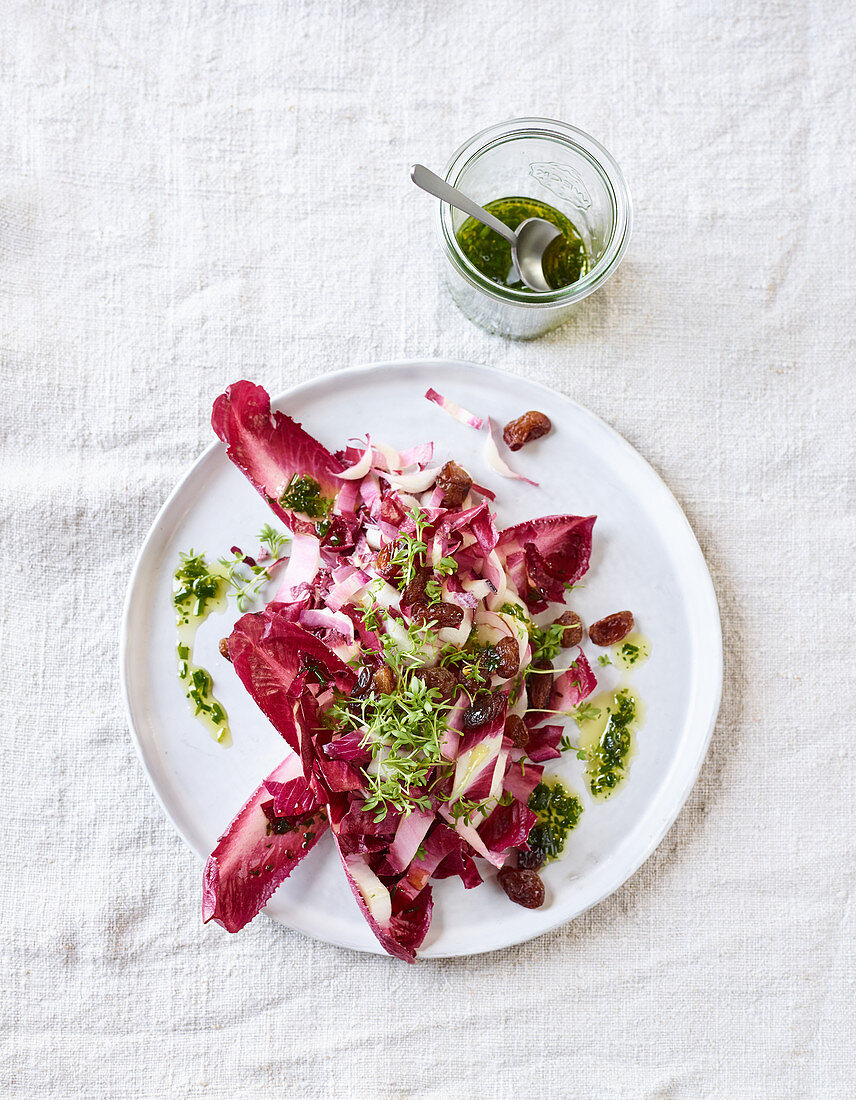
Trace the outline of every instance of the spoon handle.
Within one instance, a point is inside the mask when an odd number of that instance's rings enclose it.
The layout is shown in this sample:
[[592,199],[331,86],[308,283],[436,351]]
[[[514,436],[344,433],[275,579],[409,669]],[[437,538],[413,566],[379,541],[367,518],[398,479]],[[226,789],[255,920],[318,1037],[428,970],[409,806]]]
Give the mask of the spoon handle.
[[499,234],[512,245],[516,245],[516,233],[502,222],[423,165],[413,164],[410,171],[412,181],[420,188],[466,213]]

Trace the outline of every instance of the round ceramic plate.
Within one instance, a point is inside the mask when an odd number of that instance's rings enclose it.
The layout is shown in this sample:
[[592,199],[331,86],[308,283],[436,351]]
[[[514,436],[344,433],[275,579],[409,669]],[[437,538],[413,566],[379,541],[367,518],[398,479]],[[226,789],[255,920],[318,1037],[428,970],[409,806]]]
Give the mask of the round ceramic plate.
[[[648,710],[627,782],[609,801],[593,803],[587,796],[581,764],[574,756],[548,765],[583,799],[586,809],[563,858],[543,870],[548,900],[534,912],[510,903],[493,879],[468,892],[457,879],[436,882],[433,921],[420,956],[444,957],[482,952],[525,941],[574,918],[616,890],[654,850],[679,813],[700,770],[718,710],[722,675],[721,631],[714,590],[700,548],[678,504],[650,466],[611,428],[573,401],[529,381],[482,366],[451,361],[409,361],[349,369],[304,383],[276,402],[332,450],[366,433],[399,449],[434,439],[439,461],[454,457],[495,494],[500,526],[551,513],[597,514],[591,567],[572,602],[586,623],[628,607],[651,645],[650,659],[633,673],[633,685]],[[204,551],[211,561],[229,553],[230,546],[254,547],[260,527],[271,519],[268,508],[215,442],[190,468],[162,508],[143,546],[127,594],[121,641],[121,670],[130,726],[146,771],[164,809],[184,839],[204,859],[242,803],[285,755],[282,742],[217,651],[218,640],[229,633],[238,610],[211,616],[198,632],[196,661],[214,673],[216,693],[228,710],[235,743],[227,749],[216,743],[192,716],[177,676],[171,583],[180,550]],[[382,951],[353,900],[328,834],[278,890],[265,912],[289,927],[334,944],[366,951]],[[423,396],[429,385],[479,415],[490,415],[501,424],[529,409],[544,410],[554,422],[552,434],[511,457],[517,470],[541,482],[537,488],[498,476],[483,460],[484,434],[455,421]],[[615,681],[614,669],[599,667],[587,643],[588,654],[604,689]],[[186,888],[201,896],[201,872]]]

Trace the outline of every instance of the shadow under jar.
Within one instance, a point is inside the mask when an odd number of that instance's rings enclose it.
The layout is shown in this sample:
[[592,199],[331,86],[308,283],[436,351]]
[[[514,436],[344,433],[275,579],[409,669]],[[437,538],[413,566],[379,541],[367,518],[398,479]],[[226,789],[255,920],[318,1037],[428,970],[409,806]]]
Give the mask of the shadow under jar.
[[509,120],[481,131],[458,149],[446,169],[445,180],[483,206],[491,206],[500,220],[507,221],[497,200],[524,200],[505,204],[505,212],[544,216],[565,229],[570,222],[579,251],[579,264],[566,269],[579,278],[550,292],[536,292],[522,286],[512,270],[505,284],[496,281],[472,261],[473,226],[465,214],[445,203],[440,204],[440,235],[446,259],[446,280],[453,300],[470,320],[491,333],[519,339],[535,338],[565,323],[581,301],[596,290],[616,271],[629,241],[632,220],[630,198],[623,175],[613,157],[595,140],[575,127],[548,119],[529,118]]

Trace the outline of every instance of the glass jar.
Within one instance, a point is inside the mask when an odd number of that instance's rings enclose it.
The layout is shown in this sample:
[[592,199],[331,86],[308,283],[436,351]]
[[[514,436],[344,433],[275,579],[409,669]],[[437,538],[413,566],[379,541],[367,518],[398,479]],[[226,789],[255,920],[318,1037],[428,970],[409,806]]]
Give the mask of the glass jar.
[[462,252],[455,235],[467,216],[444,202],[440,204],[440,234],[446,260],[446,281],[454,301],[469,319],[491,333],[525,340],[544,334],[567,321],[579,302],[599,288],[616,271],[629,241],[632,219],[630,198],[624,177],[616,161],[596,140],[573,126],[547,119],[525,118],[499,123],[478,133],[456,151],[445,172],[445,180],[481,205],[508,196],[535,198],[558,209],[573,223],[584,243],[589,261],[587,273],[575,283],[558,290],[538,293],[501,286],[482,274]]

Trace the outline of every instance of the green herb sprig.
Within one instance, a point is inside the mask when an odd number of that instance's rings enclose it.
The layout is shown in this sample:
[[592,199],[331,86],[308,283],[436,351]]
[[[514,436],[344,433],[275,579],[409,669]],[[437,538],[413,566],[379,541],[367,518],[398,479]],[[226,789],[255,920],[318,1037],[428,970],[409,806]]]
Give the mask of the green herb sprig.
[[551,661],[555,659],[563,648],[562,644],[565,626],[559,623],[543,628],[534,626],[530,632],[530,641],[532,648],[532,659],[533,663],[541,661]]
[[449,811],[455,825],[462,823],[466,825],[471,825],[476,814],[485,814],[497,804],[496,799],[488,797],[482,800],[473,800],[462,797],[449,806]]
[[[414,527],[414,532],[400,532],[395,541],[394,549],[390,561],[390,566],[398,570],[400,575],[399,585],[402,590],[427,566],[427,541],[425,537],[425,531],[429,523],[428,516],[418,508],[413,508],[407,513]],[[442,596],[441,581],[436,574],[441,578],[453,574],[457,569],[457,563],[453,557],[445,556],[432,565],[432,574],[427,583],[425,592],[430,603],[440,602]]]
[[364,809],[374,812],[375,821],[380,821],[392,810],[408,815],[415,809],[430,810],[436,803],[438,786],[453,774],[456,765],[441,756],[440,748],[446,729],[446,715],[450,708],[437,689],[430,688],[419,678],[411,676],[389,694],[375,694],[362,699],[335,702],[328,712],[328,718],[339,730],[362,729],[362,744],[371,754],[374,764],[367,776]]
[[407,513],[414,525],[414,533],[400,532],[395,541],[393,552],[390,559],[390,566],[399,570],[401,589],[405,588],[425,565],[425,555],[427,551],[427,544],[423,536],[428,522],[427,516],[417,508],[413,508]]
[[534,626],[532,619],[524,609],[519,605],[505,602],[500,609],[500,613],[516,618],[522,622],[531,630]]
[[362,731],[362,744],[371,753],[373,764],[367,775],[364,809],[374,812],[375,821],[380,821],[391,811],[408,815],[415,809],[431,809],[437,801],[440,785],[454,774],[455,764],[442,757],[440,747],[447,728],[446,716],[451,707],[436,688],[431,688],[412,672],[425,663],[430,630],[427,624],[413,623],[406,626],[404,643],[386,629],[392,617],[377,601],[370,587],[362,614],[363,624],[379,638],[385,660],[395,675],[396,686],[390,694],[374,693],[362,699],[337,699],[325,714],[325,724],[341,732]]
[[559,745],[559,751],[563,754],[570,751],[574,751],[577,759],[583,760],[587,760],[589,756],[588,752],[580,746],[573,743],[569,734],[564,734],[561,739]]
[[246,611],[253,605],[280,559],[280,552],[290,539],[266,523],[258,535],[259,542],[271,560],[261,563],[238,550],[231,558],[220,558],[218,564],[222,567],[224,577],[229,587],[228,594],[234,597],[240,611]]

